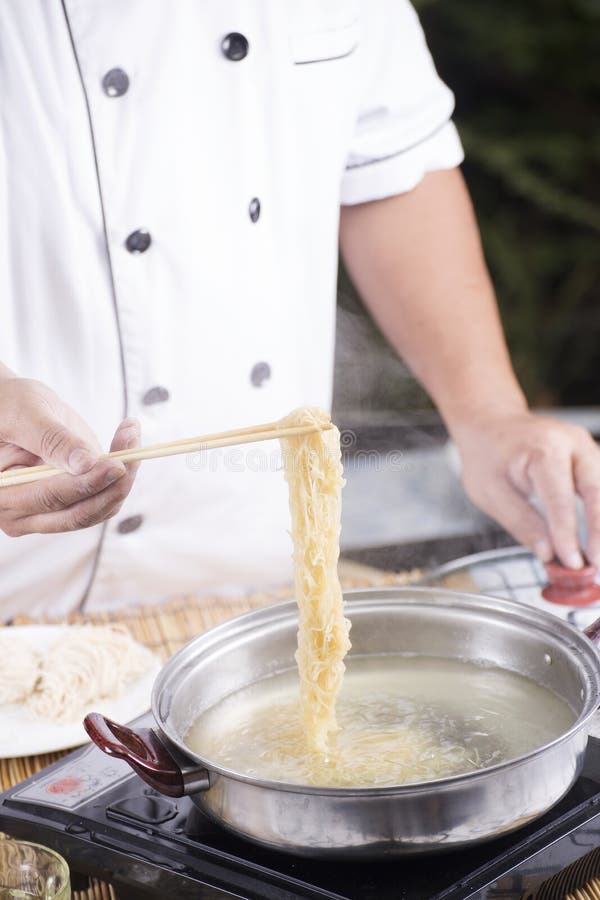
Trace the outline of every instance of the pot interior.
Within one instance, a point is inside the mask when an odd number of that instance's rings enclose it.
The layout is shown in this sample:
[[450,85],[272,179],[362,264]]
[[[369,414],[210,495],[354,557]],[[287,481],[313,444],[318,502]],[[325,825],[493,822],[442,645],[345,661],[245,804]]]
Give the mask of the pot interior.
[[[597,653],[589,641],[567,624],[543,612],[508,601],[433,588],[389,588],[346,593],[346,613],[352,622],[350,655],[405,654],[481,662],[519,673],[555,693],[570,706],[576,719],[574,729],[595,710],[600,694]],[[219,760],[203,760],[187,748],[183,737],[198,715],[230,694],[260,679],[295,667],[297,616],[294,602],[285,602],[238,617],[192,640],[165,667],[158,677],[153,694],[153,712],[161,729],[186,754],[219,770]]]

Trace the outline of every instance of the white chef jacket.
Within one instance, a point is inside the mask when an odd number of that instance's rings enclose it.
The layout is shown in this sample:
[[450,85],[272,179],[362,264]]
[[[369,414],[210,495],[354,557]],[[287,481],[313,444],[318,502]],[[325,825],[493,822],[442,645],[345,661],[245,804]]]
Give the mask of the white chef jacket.
[[[427,171],[458,166],[463,154],[452,122],[453,95],[437,76],[414,11],[404,0],[35,0],[0,0],[0,359],[18,374],[43,380],[89,421],[105,447],[124,414],[139,417],[145,444],[274,420],[300,405],[330,406],[332,386],[339,207],[410,191]],[[87,609],[158,600],[177,593],[259,587],[291,578],[286,488],[273,443],[195,457],[145,462],[120,514],[106,524],[75,533],[0,538],[0,619],[22,612],[62,614],[85,603]]]

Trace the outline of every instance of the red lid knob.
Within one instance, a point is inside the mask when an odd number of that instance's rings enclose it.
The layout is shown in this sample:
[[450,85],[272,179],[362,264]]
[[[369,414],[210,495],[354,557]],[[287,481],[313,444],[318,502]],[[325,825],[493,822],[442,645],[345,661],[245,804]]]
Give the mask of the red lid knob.
[[572,606],[583,606],[591,604],[600,600],[600,586],[595,583],[597,572],[596,566],[586,565],[579,569],[572,569],[566,568],[556,562],[552,562],[545,565],[546,571],[550,582],[542,591],[542,596],[550,602]]

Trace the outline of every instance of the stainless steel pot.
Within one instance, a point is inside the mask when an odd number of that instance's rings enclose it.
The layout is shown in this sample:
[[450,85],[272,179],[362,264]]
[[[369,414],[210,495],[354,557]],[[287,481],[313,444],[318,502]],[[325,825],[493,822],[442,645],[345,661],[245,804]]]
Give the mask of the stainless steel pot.
[[[304,855],[367,857],[412,854],[454,848],[509,832],[542,814],[565,794],[580,772],[587,740],[587,725],[600,701],[600,660],[592,640],[563,621],[536,609],[505,600],[433,588],[387,588],[346,593],[347,613],[352,621],[352,654],[407,653],[486,661],[524,675],[555,692],[571,705],[577,716],[573,726],[558,738],[525,756],[482,770],[433,782],[378,788],[333,788],[311,787],[254,779],[224,768],[217,759],[204,759],[188,750],[182,737],[197,714],[248,683],[294,666],[298,612],[293,601],[273,605],[231,620],[193,639],[166,664],[153,686],[152,709],[158,728],[133,731],[92,712],[85,720],[89,736],[104,752],[125,759],[151,786],[170,796],[189,794],[202,811],[237,834],[269,847]],[[600,628],[591,628],[591,637],[597,639]]]

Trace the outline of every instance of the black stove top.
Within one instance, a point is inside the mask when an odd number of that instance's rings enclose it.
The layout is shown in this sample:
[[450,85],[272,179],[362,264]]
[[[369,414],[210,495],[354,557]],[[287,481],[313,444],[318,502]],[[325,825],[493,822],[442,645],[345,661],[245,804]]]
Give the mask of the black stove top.
[[583,773],[567,796],[544,817],[509,836],[467,849],[419,858],[363,862],[307,860],[259,847],[235,837],[200,813],[188,798],[177,800],[166,799],[144,785],[123,762],[110,760],[92,745],[82,748],[0,796],[0,830],[53,847],[67,857],[73,873],[91,874],[118,883],[121,900],[149,897],[207,900],[234,897],[249,900],[296,900],[312,898],[339,900],[464,900],[471,897],[498,900],[546,900],[565,897],[564,884],[559,894],[550,886],[539,892],[539,884],[600,845],[600,742],[590,737]]

